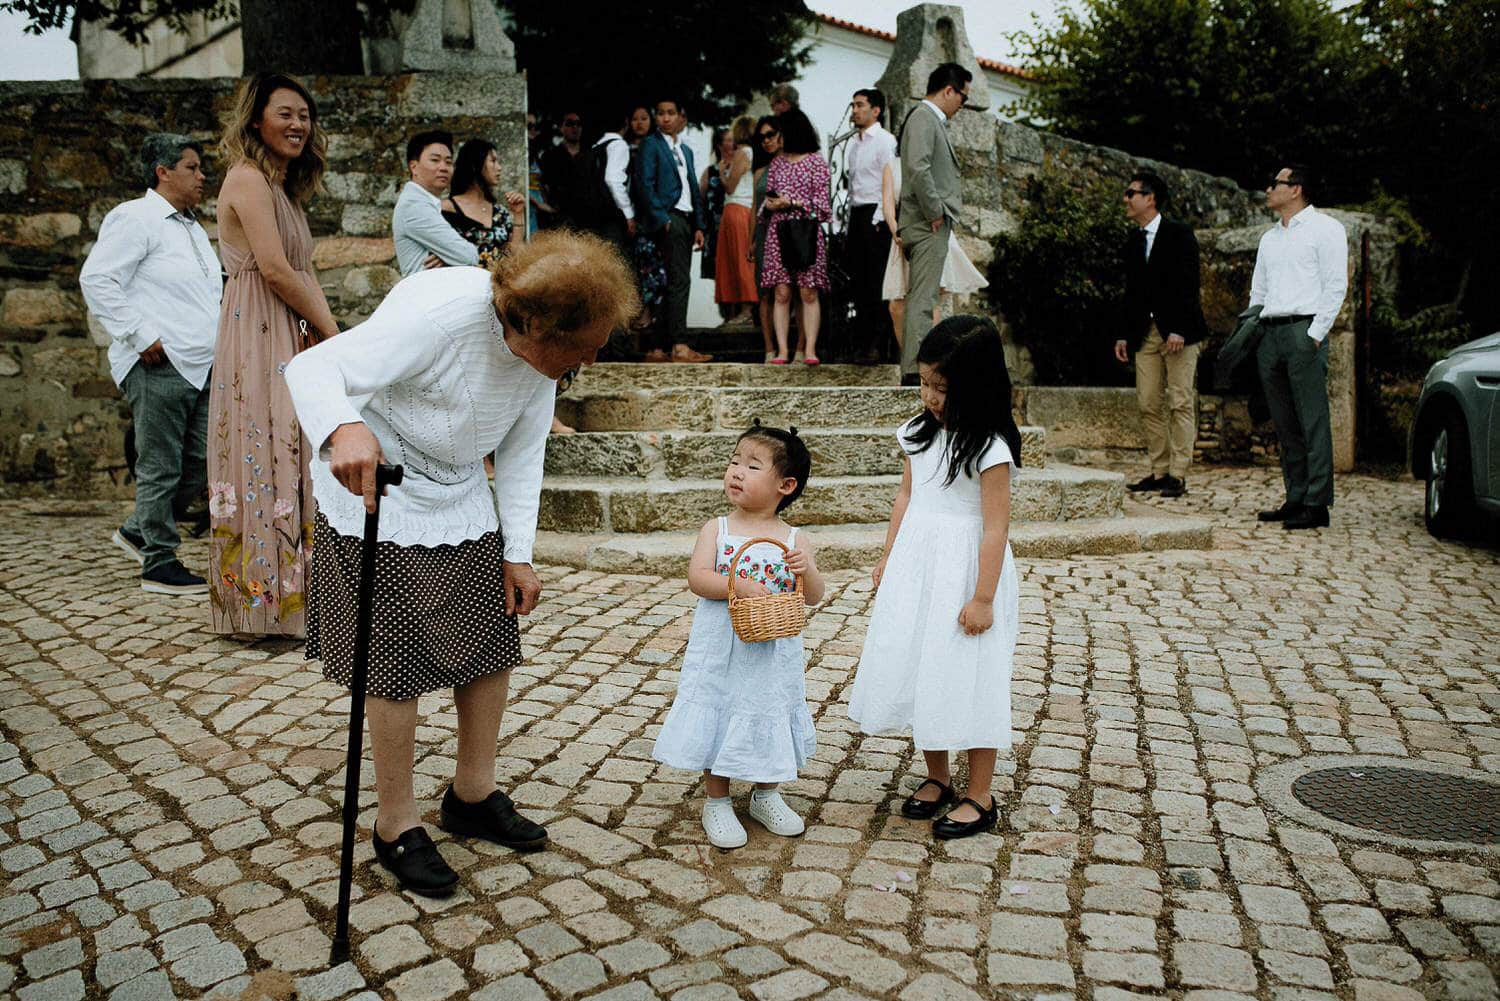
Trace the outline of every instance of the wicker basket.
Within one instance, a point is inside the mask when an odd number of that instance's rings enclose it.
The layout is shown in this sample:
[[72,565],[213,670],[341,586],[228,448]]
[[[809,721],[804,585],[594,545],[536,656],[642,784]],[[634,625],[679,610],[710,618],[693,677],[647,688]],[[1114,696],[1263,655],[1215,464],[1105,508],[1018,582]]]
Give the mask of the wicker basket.
[[730,563],[728,600],[730,617],[735,633],[747,644],[794,636],[801,633],[806,623],[806,610],[803,579],[796,576],[794,591],[747,597],[737,596],[734,587],[737,564],[747,549],[757,543],[773,543],[786,553],[788,547],[774,539],[762,537],[748,540],[740,546]]

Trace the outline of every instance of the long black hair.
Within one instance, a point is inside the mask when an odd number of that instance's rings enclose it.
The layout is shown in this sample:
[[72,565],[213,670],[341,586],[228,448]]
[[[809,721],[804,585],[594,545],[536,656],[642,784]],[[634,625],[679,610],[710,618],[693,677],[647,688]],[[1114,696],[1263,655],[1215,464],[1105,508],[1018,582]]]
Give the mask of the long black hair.
[[766,151],[760,134],[769,126],[772,131],[779,133],[780,128],[777,116],[770,115],[761,117],[756,123],[754,133],[754,141],[752,147],[752,171],[758,170],[769,165],[773,156]]
[[459,151],[454,165],[450,187],[450,192],[455,195],[465,194],[474,184],[478,185],[486,201],[493,203],[495,199],[494,191],[484,176],[484,165],[488,156],[496,147],[485,139],[475,138],[465,142]]
[[941,428],[949,431],[945,448],[946,484],[954,483],[960,471],[969,476],[975,475],[977,463],[996,435],[1002,438],[1010,450],[1013,466],[1021,466],[1021,438],[1011,410],[1012,389],[1000,336],[990,319],[974,315],[959,315],[943,320],[929,331],[918,350],[917,363],[932,365],[948,384],[941,422],[924,408],[905,439],[917,454],[931,446]]

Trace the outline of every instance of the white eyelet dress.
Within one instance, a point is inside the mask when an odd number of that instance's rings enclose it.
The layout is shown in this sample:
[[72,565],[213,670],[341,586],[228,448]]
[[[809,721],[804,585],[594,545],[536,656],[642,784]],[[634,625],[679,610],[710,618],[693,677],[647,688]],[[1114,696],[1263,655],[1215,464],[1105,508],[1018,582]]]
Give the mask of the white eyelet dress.
[[[727,601],[699,598],[674,701],[653,748],[653,758],[672,767],[696,771],[707,770],[717,777],[764,783],[793,781],[816,747],[815,732],[805,695],[803,642],[801,635],[758,643],[744,643],[732,630]],[[751,547],[739,562],[739,576],[754,578],[773,591],[792,591],[795,582],[778,547],[763,543]],[[718,524],[716,570],[727,577],[731,558],[748,537],[730,534],[725,517]],[[792,528],[787,546],[794,549],[797,530]]]
[[897,436],[911,463],[912,494],[877,591],[850,700],[849,715],[865,734],[898,735],[909,729],[919,751],[1011,747],[1011,673],[1018,632],[1018,577],[1008,543],[994,600],[992,627],[978,636],[966,636],[956,619],[976,588],[983,523],[978,472],[1012,460],[1006,442],[997,436],[978,460],[975,476],[961,474],[947,485],[946,432],[940,429],[925,451],[913,454],[906,438],[913,424],[907,423]]

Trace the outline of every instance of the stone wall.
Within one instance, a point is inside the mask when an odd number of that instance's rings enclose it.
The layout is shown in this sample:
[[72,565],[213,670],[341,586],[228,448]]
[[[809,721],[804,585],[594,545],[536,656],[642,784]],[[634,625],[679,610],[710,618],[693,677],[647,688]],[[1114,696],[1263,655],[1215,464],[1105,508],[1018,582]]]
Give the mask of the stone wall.
[[[234,80],[129,80],[0,84],[0,244],[0,496],[37,493],[126,494],[122,433],[129,413],[108,375],[105,333],[91,324],[78,290],[77,276],[105,215],[117,203],[141,195],[137,152],[144,133],[161,130],[185,133],[212,143],[236,84]],[[423,128],[446,127],[461,139],[479,135],[497,144],[502,158],[502,186],[521,188],[525,182],[525,80],[514,74],[472,76],[430,73],[375,77],[328,77],[308,81],[329,136],[329,174],[309,213],[319,279],[342,326],[362,320],[398,278],[389,231],[390,214],[405,173],[404,148],[407,136]],[[210,237],[217,238],[212,199],[202,211]],[[212,192],[224,170],[209,150]]]

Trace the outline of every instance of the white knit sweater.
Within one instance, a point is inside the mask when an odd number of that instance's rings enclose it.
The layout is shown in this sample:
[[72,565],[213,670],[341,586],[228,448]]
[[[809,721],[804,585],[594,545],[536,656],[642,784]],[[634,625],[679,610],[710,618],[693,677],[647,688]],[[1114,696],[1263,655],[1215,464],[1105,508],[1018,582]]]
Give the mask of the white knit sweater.
[[[499,525],[504,535],[504,557],[508,562],[530,563],[535,538],[546,441],[553,415],[556,383],[508,351],[493,303],[489,272],[473,266],[422,271],[398,283],[368,320],[297,356],[286,368],[285,377],[297,414],[317,455],[310,463],[315,495],[320,511],[341,535],[363,535],[363,499],[348,492],[330,473],[327,444],[332,432],[345,423],[364,422],[379,441],[385,461],[405,466],[405,480],[382,500],[379,540],[430,547],[479,538]],[[493,498],[488,490],[482,457],[494,454]]]

